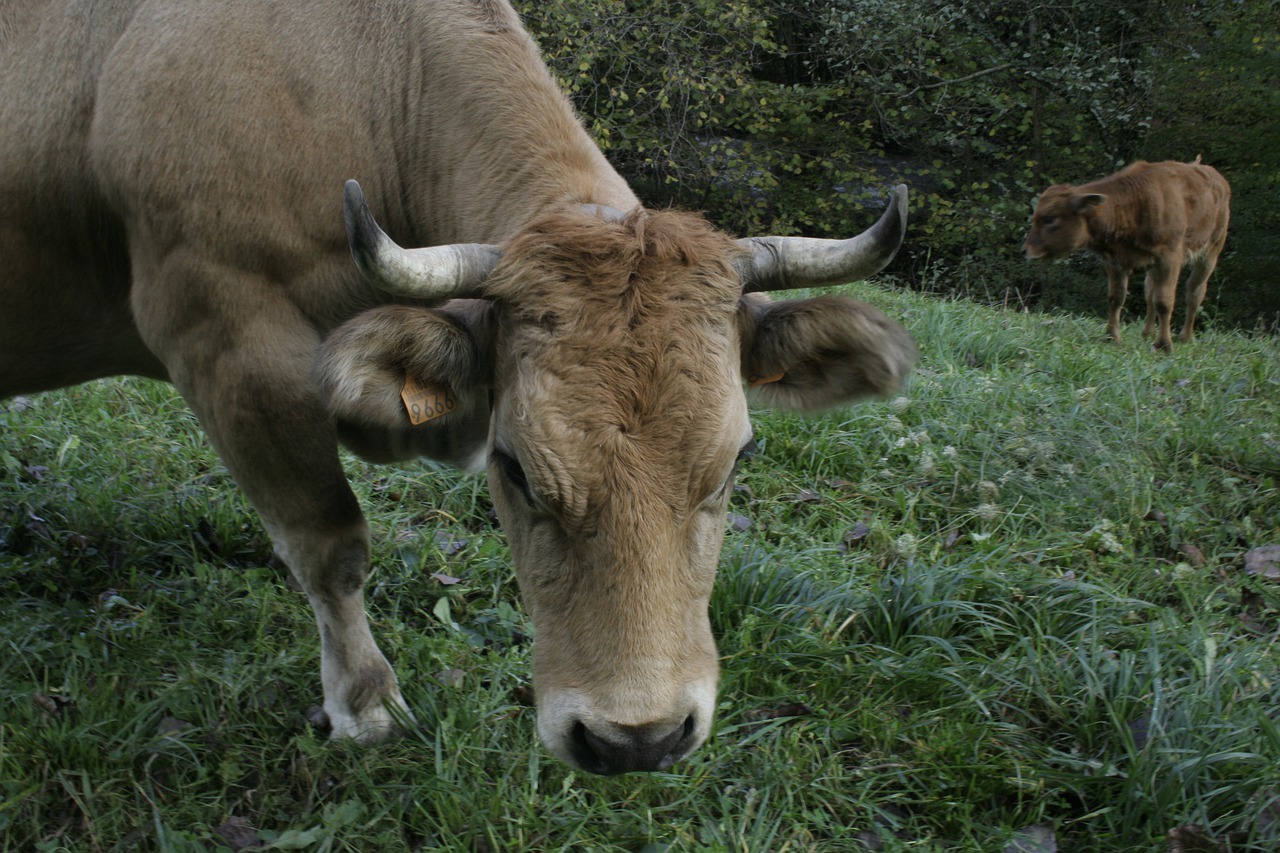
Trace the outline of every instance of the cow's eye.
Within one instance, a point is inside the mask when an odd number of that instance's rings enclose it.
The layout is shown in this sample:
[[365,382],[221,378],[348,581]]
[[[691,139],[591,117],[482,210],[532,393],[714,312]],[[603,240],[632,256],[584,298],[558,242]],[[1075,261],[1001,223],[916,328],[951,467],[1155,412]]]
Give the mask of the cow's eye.
[[534,500],[533,494],[524,471],[518,460],[512,455],[496,448],[493,452],[493,457],[499,471],[509,484],[518,490],[527,501],[532,504]]
[[758,451],[758,447],[753,437],[740,449],[729,475],[719,490],[712,496],[712,500],[717,502],[724,500],[733,487],[741,462],[755,455]]
[[1057,220],[1057,216],[1046,216],[1041,219],[1041,223],[1042,227],[1050,227],[1056,224]]

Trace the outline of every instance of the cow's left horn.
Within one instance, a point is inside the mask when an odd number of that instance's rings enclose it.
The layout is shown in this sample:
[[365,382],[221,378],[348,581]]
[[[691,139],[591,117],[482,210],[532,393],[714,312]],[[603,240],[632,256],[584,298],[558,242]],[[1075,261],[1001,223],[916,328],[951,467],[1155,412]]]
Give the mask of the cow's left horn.
[[344,190],[344,216],[350,249],[357,266],[366,277],[387,292],[403,297],[433,301],[441,301],[453,298],[474,298],[482,295],[482,283],[501,258],[501,251],[495,246],[484,244],[457,244],[405,250],[394,242],[378,225],[372,216],[358,181],[348,180]]
[[885,211],[876,223],[860,235],[843,240],[791,237],[744,238],[737,243],[751,253],[740,261],[738,268],[743,284],[743,291],[748,293],[836,285],[864,279],[883,269],[894,257],[905,235],[907,215],[907,186],[898,184],[893,190]]

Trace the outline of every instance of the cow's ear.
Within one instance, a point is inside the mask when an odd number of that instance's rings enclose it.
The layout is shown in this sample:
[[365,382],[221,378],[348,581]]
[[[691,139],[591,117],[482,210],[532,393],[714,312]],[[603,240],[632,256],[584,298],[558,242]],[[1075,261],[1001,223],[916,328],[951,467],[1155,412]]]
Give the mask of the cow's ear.
[[474,300],[449,302],[445,307],[432,309],[403,306],[386,306],[370,310],[337,327],[321,344],[312,375],[327,405],[340,424],[386,430],[408,429],[426,425],[444,426],[454,421],[482,416],[487,423],[492,367],[493,312],[488,302]]
[[917,346],[905,330],[873,307],[844,296],[829,295],[808,299],[773,302],[754,294],[743,298],[739,316],[742,338],[742,373],[761,403],[774,407],[805,411],[827,408],[867,397],[888,395],[901,388],[917,357]]
[[1097,206],[1106,201],[1106,195],[1095,193],[1081,193],[1074,196],[1072,200],[1073,208],[1078,214]]

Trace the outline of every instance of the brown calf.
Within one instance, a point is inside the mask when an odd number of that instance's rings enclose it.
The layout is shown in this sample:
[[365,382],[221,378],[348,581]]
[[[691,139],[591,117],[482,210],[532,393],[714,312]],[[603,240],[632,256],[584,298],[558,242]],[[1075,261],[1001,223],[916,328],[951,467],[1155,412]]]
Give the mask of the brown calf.
[[1024,243],[1024,254],[1029,260],[1058,259],[1085,248],[1099,256],[1107,272],[1109,285],[1107,334],[1118,343],[1121,339],[1119,324],[1131,271],[1146,270],[1145,291],[1148,309],[1143,337],[1155,334],[1154,348],[1168,352],[1173,347],[1170,326],[1178,279],[1184,262],[1190,268],[1186,296],[1186,318],[1178,340],[1188,343],[1193,338],[1195,318],[1228,232],[1230,186],[1220,173],[1196,159],[1195,163],[1138,161],[1107,177],[1078,186],[1054,185],[1042,192]]

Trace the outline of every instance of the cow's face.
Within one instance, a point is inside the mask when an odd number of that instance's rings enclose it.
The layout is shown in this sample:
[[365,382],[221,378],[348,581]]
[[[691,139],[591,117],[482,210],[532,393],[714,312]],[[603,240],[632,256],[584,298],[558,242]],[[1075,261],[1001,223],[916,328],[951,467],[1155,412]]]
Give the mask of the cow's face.
[[[753,445],[743,380],[756,384],[760,403],[792,409],[816,409],[898,389],[917,354],[908,334],[873,308],[841,296],[774,302],[761,294],[742,295],[741,260],[749,250],[687,214],[638,212],[621,219],[574,210],[539,221],[500,250],[501,261],[486,274],[480,301],[453,301],[434,309],[390,306],[367,312],[334,331],[322,345],[315,378],[346,435],[389,433],[400,437],[349,442],[363,448],[410,448],[457,461],[484,452],[491,493],[510,544],[522,597],[535,629],[534,676],[539,734],[550,750],[574,766],[599,774],[665,768],[704,742],[712,724],[718,665],[707,612],[737,463]],[[421,385],[450,393],[458,404],[451,413],[410,429],[401,398],[407,375]],[[394,252],[382,275],[398,276],[416,260]],[[357,252],[384,240],[377,235],[352,240]]]
[[524,602],[535,626],[534,673],[539,735],[555,754],[585,769],[603,773],[667,767],[706,739],[713,714],[718,663],[707,614],[735,467],[752,438],[740,373],[739,283],[730,263],[741,250],[696,218],[666,212],[610,222],[584,215],[546,220],[509,246],[488,284],[499,313],[488,468],[491,493],[511,546]]
[[1089,193],[1081,193],[1073,187],[1065,185],[1056,185],[1050,187],[1042,193],[1032,218],[1031,227],[1024,241],[1024,255],[1030,260],[1054,260],[1062,258],[1086,247],[1089,241],[1088,212],[1105,200],[1105,196]]

